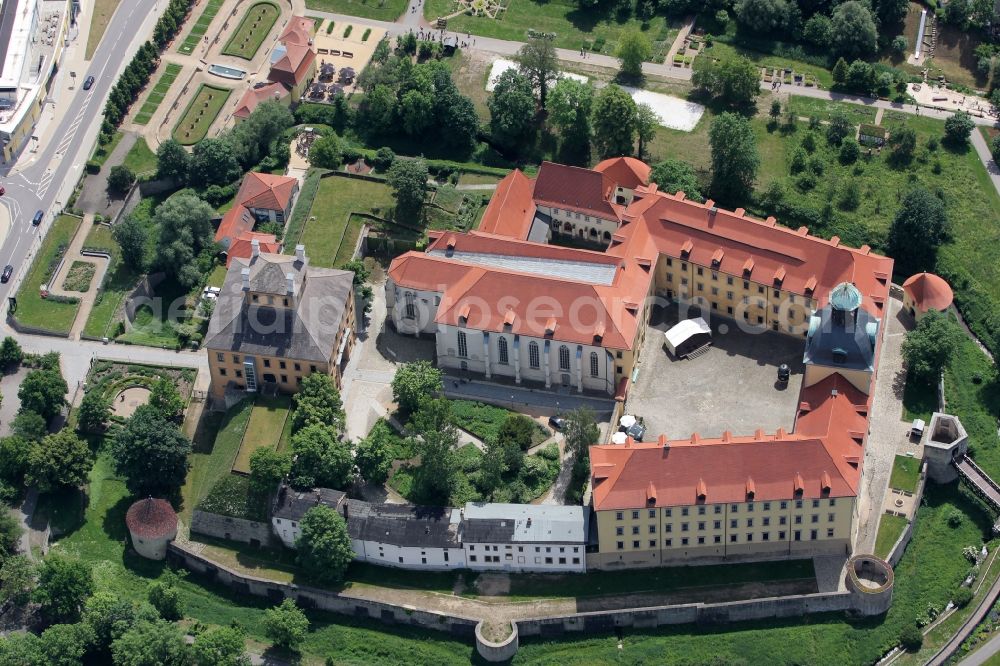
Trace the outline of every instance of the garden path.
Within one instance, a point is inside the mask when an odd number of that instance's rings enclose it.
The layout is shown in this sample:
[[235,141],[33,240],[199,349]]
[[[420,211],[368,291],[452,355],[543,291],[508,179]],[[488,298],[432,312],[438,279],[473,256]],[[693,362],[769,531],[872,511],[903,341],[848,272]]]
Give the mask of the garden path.
[[[86,256],[82,254],[81,250],[90,230],[94,223],[92,214],[86,214],[73,240],[67,249],[63,263],[58,273],[54,275],[49,285],[49,292],[55,295],[79,298],[80,307],[68,338],[74,340],[79,340],[95,301],[109,264],[109,258],[101,256]],[[95,265],[96,269],[87,292],[66,291],[62,290],[62,284],[72,265],[75,261],[81,261]]]
[[112,199],[107,192],[107,180],[111,167],[122,164],[138,138],[135,133],[126,131],[97,174],[89,174],[85,177],[82,188],[76,202],[76,206],[86,214],[94,215],[99,214],[110,217],[115,216],[124,204],[124,198]]
[[697,17],[693,15],[686,18],[665,58],[664,62],[668,63],[672,63],[675,56],[680,48],[684,45],[685,40],[693,29]]

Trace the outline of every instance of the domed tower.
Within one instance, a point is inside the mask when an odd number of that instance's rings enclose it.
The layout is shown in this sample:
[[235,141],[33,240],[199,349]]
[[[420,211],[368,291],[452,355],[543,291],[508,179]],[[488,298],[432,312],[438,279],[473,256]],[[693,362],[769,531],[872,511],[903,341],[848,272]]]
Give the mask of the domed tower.
[[830,293],[827,304],[811,316],[804,356],[805,371],[804,386],[810,386],[835,373],[840,374],[853,385],[867,394],[875,361],[875,349],[879,328],[879,321],[862,307],[863,297],[859,290],[850,282],[839,283]]
[[133,546],[138,554],[149,559],[162,560],[166,557],[167,544],[177,536],[177,515],[167,500],[150,498],[136,501],[127,511],[126,520]]
[[925,272],[916,274],[907,279],[902,285],[904,293],[903,306],[918,322],[929,310],[945,311],[949,309],[953,301],[953,292],[948,283],[942,278],[934,274]]

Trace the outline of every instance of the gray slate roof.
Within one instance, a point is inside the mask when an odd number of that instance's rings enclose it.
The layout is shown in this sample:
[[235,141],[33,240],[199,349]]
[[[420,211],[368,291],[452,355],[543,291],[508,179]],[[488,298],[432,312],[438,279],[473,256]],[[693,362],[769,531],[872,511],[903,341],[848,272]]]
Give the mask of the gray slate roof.
[[873,371],[874,365],[875,340],[878,328],[878,320],[861,307],[853,311],[838,311],[829,304],[812,316],[803,361],[807,363],[857,370]]
[[432,507],[405,505],[373,504],[356,500],[347,500],[343,508],[347,510],[347,521],[348,533],[352,539],[374,542],[397,546],[436,548],[459,548],[457,511],[446,507]]
[[309,491],[297,491],[283,484],[279,489],[271,517],[299,521],[309,509],[321,504],[337,511],[346,494],[337,490],[325,488],[316,488]]
[[463,515],[463,543],[586,543],[589,523],[589,507],[536,505],[501,503],[476,503],[470,502],[465,505]]
[[[233,258],[207,331],[205,347],[212,350],[223,350],[255,356],[263,355],[322,362],[326,362],[332,357],[340,322],[353,289],[353,272],[309,267],[307,262],[297,262],[293,256],[262,253],[255,259]],[[287,295],[287,273],[293,273],[295,288],[295,310],[269,307],[265,304],[245,304],[242,275],[243,268],[250,268],[250,291],[275,294],[282,298]]]

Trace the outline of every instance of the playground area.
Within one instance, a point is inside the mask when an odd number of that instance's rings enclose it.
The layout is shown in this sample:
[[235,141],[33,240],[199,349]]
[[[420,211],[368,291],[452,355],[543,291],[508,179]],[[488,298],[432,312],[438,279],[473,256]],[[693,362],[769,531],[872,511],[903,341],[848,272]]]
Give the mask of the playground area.
[[974,116],[983,117],[991,117],[995,115],[988,101],[975,95],[967,94],[939,86],[927,84],[916,84],[912,83],[907,86],[909,92],[919,105],[952,111],[965,111]]

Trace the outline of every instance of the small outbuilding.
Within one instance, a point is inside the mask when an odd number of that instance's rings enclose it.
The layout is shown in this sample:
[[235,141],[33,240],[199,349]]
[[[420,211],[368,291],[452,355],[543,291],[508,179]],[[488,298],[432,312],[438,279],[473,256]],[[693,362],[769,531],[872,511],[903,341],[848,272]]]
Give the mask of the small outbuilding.
[[149,559],[158,560],[165,560],[168,543],[177,536],[177,515],[169,503],[163,499],[149,498],[136,501],[127,511],[126,520],[133,546],[138,554]]
[[704,347],[711,343],[711,329],[702,317],[682,321],[665,332],[665,343],[668,350],[677,358],[683,358]]
[[923,272],[914,275],[907,279],[903,284],[904,297],[903,302],[904,308],[918,321],[930,310],[945,311],[952,305],[953,299],[952,289],[944,279],[932,273]]

